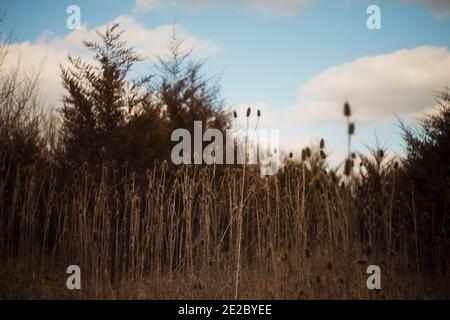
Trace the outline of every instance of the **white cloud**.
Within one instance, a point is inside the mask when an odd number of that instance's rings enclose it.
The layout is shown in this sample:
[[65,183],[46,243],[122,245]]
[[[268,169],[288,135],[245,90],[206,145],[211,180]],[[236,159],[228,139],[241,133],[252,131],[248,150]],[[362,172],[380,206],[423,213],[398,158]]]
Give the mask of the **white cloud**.
[[405,3],[412,3],[423,4],[429,7],[432,12],[437,16],[442,18],[448,16],[450,16],[450,1],[448,0],[396,0]]
[[434,105],[433,92],[442,88],[450,83],[450,53],[447,48],[426,46],[408,50],[406,49],[387,54],[367,57],[329,69],[314,77],[299,90],[299,103],[288,110],[286,120],[295,123],[309,123],[342,121],[342,112],[341,107],[344,101],[349,101],[353,107],[356,122],[375,122],[388,120],[396,116],[410,117],[428,109]]
[[161,3],[157,0],[136,0],[135,3],[135,11],[137,12],[142,11],[146,12],[152,10],[161,5]]
[[[80,30],[74,31],[62,38],[51,33],[45,32],[34,42],[27,41],[11,45],[7,61],[2,67],[6,70],[13,68],[16,64],[19,57],[24,68],[42,68],[41,79],[41,95],[48,105],[53,107],[58,105],[63,93],[60,77],[60,64],[67,65],[67,55],[79,56],[89,61],[91,54],[82,47],[82,40],[97,40],[96,30],[104,30],[106,24],[89,29],[85,24]],[[172,25],[163,25],[151,30],[131,16],[120,16],[113,21],[120,23],[121,28],[125,30],[124,39],[140,53],[144,56],[163,55],[167,53],[167,47],[173,27]],[[184,44],[187,48],[194,48],[193,54],[197,57],[206,57],[216,52],[219,48],[211,42],[194,35],[190,35],[180,26],[175,26],[177,33],[181,39],[185,39]]]
[[[297,158],[300,150],[313,142],[315,146],[320,138],[325,138],[330,155],[329,162],[333,165],[339,165],[346,155],[346,129],[342,109],[343,102],[347,100],[351,102],[357,124],[357,130],[354,141],[354,150],[366,151],[365,144],[371,133],[363,128],[382,128],[397,116],[413,120],[420,118],[424,114],[431,113],[435,104],[433,93],[450,83],[450,51],[446,48],[426,46],[408,50],[400,50],[388,54],[366,57],[326,70],[314,77],[299,89],[299,102],[287,110],[280,110],[266,102],[239,104],[230,110],[238,110],[239,119],[238,124],[239,128],[246,128],[245,112],[248,107],[252,107],[252,116],[250,120],[250,128],[255,128],[255,114],[258,107],[263,113],[258,127],[280,129],[280,149],[286,152],[293,151]],[[396,143],[400,137],[395,134],[389,142]],[[383,135],[390,137],[394,132]]]
[[143,12],[152,10],[158,8],[167,7],[174,4],[179,4],[193,10],[199,10],[215,6],[229,6],[236,7],[240,9],[279,15],[286,15],[294,13],[302,9],[316,1],[317,0],[180,0],[176,1],[158,0],[135,0],[135,12]]

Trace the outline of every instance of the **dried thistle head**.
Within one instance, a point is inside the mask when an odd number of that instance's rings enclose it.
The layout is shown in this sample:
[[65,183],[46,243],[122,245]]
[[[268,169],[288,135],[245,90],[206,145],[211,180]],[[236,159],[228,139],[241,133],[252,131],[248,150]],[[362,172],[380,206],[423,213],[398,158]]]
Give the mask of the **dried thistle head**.
[[350,123],[348,127],[348,133],[349,135],[353,135],[355,132],[355,125],[354,123]]
[[338,178],[335,172],[333,171],[330,172],[332,182],[336,184],[338,183]]
[[345,166],[344,173],[346,176],[350,176],[352,172],[353,167],[353,163],[352,159],[347,159],[345,163]]
[[309,158],[311,157],[312,153],[310,148],[308,146],[305,150],[306,157]]
[[346,101],[344,105],[343,112],[345,117],[350,117],[351,115],[351,108],[349,103],[347,102]]
[[304,149],[302,149],[302,160],[305,161],[306,161],[307,157],[306,154],[306,150]]

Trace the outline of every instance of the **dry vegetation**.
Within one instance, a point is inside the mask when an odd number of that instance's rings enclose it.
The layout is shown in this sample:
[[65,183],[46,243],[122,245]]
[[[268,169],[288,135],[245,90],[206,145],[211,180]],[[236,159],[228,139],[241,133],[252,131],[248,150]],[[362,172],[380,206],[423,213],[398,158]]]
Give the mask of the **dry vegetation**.
[[[83,162],[71,169],[61,164],[52,126],[36,113],[35,82],[21,82],[12,74],[2,73],[1,81],[0,228],[0,298],[101,298],[174,299],[270,299],[450,298],[448,214],[448,184],[444,181],[442,194],[431,204],[436,209],[429,209],[424,193],[416,187],[410,174],[411,162],[388,161],[383,150],[375,149],[372,157],[358,156],[351,153],[351,138],[355,128],[350,121],[351,107],[346,105],[344,113],[348,120],[349,134],[349,155],[342,175],[328,167],[325,141],[315,148],[304,149],[301,159],[286,157],[284,169],[274,176],[262,178],[256,166],[173,166],[165,161],[153,160],[146,171],[135,170],[125,163],[104,159],[95,164]],[[66,287],[66,268],[73,263],[82,267],[82,291],[69,291]],[[369,291],[366,286],[366,267],[372,264],[380,265],[382,272],[382,291]],[[448,118],[448,107],[442,113]]]
[[[87,170],[81,169],[72,185],[59,188],[51,169],[41,178],[30,168],[23,179],[16,179],[10,204],[2,197],[3,218],[0,233],[2,237],[1,255],[4,262],[1,275],[3,297],[41,298],[45,297],[134,298],[200,298],[229,299],[235,297],[236,263],[240,260],[240,279],[237,297],[255,299],[340,298],[403,298],[448,297],[448,277],[437,270],[430,271],[426,257],[427,244],[421,241],[425,235],[412,232],[408,226],[417,226],[417,217],[406,204],[393,202],[395,181],[382,181],[381,189],[383,202],[369,194],[363,200],[356,194],[353,182],[344,187],[340,186],[333,173],[328,174],[311,164],[312,160],[288,164],[285,171],[274,177],[261,178],[258,171],[248,167],[245,182],[239,169],[226,169],[219,177],[212,167],[184,166],[172,173],[165,164],[158,164],[146,174],[145,184],[132,174],[126,175],[119,181],[114,178],[116,170],[107,165],[103,166],[101,182],[95,183]],[[65,287],[65,268],[71,264],[81,265],[83,272],[83,291],[72,294]],[[383,272],[383,291],[370,293],[366,287],[366,267],[371,264],[379,264]],[[434,250],[441,251],[440,242],[436,241]]]

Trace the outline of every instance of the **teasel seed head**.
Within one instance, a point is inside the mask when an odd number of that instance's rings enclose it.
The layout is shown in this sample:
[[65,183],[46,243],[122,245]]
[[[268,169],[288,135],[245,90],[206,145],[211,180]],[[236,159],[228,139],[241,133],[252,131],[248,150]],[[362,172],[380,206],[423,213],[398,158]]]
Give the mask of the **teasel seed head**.
[[311,154],[311,150],[308,146],[305,150],[306,157],[309,158],[310,158],[312,153]]
[[289,158],[292,159],[293,158],[293,154],[291,151],[289,154]]
[[320,150],[320,155],[323,160],[325,160],[327,157],[326,153],[322,150]]
[[336,184],[338,183],[338,178],[335,172],[333,171],[330,172],[332,182]]
[[344,173],[346,176],[350,176],[352,172],[353,166],[353,161],[351,159],[347,159],[345,163],[345,168]]
[[325,141],[326,140],[322,139],[320,141],[320,149],[324,149],[325,147]]
[[394,168],[396,171],[399,167],[399,163],[396,161],[394,164]]
[[238,116],[236,111],[234,111],[233,115],[236,120],[237,117]]
[[345,117],[350,117],[351,115],[351,108],[349,103],[347,102],[345,102],[344,107],[344,108],[343,112]]
[[307,157],[306,154],[306,150],[304,149],[302,149],[302,160],[305,161],[306,161]]
[[250,117],[251,113],[251,108],[248,108],[247,111],[246,116],[247,118]]
[[257,116],[258,118],[261,117],[261,112],[259,109],[257,112]]
[[348,127],[348,133],[349,135],[353,135],[355,132],[355,125],[354,123],[350,123]]

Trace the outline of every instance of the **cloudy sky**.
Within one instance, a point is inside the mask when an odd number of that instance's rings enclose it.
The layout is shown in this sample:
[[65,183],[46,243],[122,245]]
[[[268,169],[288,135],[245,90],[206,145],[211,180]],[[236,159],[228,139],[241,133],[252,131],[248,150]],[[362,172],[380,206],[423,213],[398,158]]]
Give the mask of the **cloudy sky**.
[[[221,76],[222,94],[228,108],[241,111],[250,106],[263,112],[262,127],[280,129],[283,150],[296,151],[313,141],[325,137],[334,160],[341,158],[345,149],[345,125],[341,115],[341,106],[347,99],[353,106],[357,128],[354,147],[364,153],[367,145],[373,146],[376,138],[395,153],[402,153],[402,146],[396,116],[412,121],[422,114],[431,110],[434,105],[433,92],[450,84],[450,0],[217,0],[80,0],[0,1],[5,15],[1,28],[3,32],[11,32],[15,50],[30,68],[40,68],[43,64],[42,95],[48,105],[58,107],[61,94],[59,67],[69,52],[81,56],[87,55],[80,47],[81,39],[93,39],[96,30],[113,21],[118,21],[127,32],[126,39],[141,52],[150,57],[164,53],[173,24],[189,46],[194,46],[196,58],[208,58],[205,71]],[[74,4],[81,8],[82,29],[73,31],[66,28],[67,7]],[[367,7],[374,4],[381,8],[382,30],[367,30]],[[147,72],[143,66],[135,72]]]

